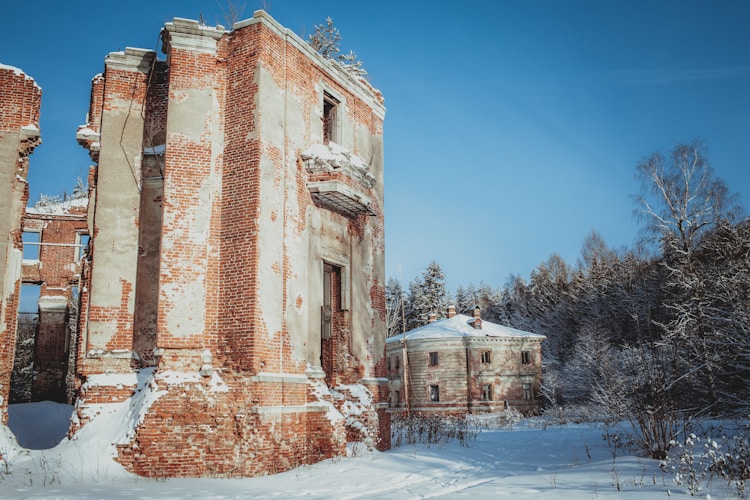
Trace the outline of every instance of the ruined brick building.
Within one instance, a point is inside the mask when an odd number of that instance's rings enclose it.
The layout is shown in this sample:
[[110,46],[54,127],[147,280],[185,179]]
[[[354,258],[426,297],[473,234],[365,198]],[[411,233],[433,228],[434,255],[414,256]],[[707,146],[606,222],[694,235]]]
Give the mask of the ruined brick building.
[[388,358],[387,369],[390,387],[390,404],[394,412],[408,411],[447,414],[498,412],[510,406],[526,414],[541,408],[542,355],[541,345],[546,336],[519,330],[481,320],[479,307],[475,308],[471,316],[459,314],[451,307],[445,319],[435,321],[433,316],[427,325],[388,339],[386,348]]
[[87,207],[89,201],[83,192],[81,197],[68,199],[56,199],[27,208],[22,219],[23,235],[23,259],[19,310],[13,373],[11,381],[10,403],[50,400],[71,404],[75,397],[75,367],[81,263],[86,251],[88,240]]
[[29,165],[29,156],[40,143],[39,121],[41,101],[41,89],[32,78],[23,73],[20,69],[0,64],[0,215],[0,301],[0,423],[7,422],[7,406],[10,393],[10,383],[13,364],[21,287],[21,276],[23,257],[22,217],[28,200],[28,190],[27,177]]
[[[163,60],[152,51],[131,48],[106,56],[104,72],[93,79],[88,121],[76,134],[93,159],[87,222],[92,241],[80,267],[80,301],[74,363],[78,393],[74,429],[87,424],[104,406],[128,401],[139,413],[138,423],[118,445],[118,460],[136,474],[160,477],[213,475],[246,476],[276,472],[344,453],[347,440],[367,439],[380,448],[389,448],[385,337],[382,96],[366,82],[313,51],[308,44],[261,11],[229,30],[177,18],[162,29]],[[26,200],[21,198],[9,243],[20,268],[20,217]],[[16,327],[4,317],[4,339],[11,341]],[[13,359],[6,341],[3,360]],[[21,158],[17,139],[10,151]],[[3,288],[3,297],[17,297]]]

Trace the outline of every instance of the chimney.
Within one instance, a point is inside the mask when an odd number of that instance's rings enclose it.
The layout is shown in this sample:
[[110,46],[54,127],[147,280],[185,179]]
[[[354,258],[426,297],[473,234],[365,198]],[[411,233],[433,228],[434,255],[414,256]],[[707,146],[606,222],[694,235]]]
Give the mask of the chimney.
[[436,314],[434,313],[430,313],[429,316],[428,323],[432,323],[436,321]]
[[455,316],[456,312],[455,311],[455,306],[452,305],[448,307],[447,312],[447,318],[451,318]]
[[476,305],[473,312],[473,316],[474,318],[473,323],[473,327],[476,329],[482,329],[482,321],[480,315],[480,306]]

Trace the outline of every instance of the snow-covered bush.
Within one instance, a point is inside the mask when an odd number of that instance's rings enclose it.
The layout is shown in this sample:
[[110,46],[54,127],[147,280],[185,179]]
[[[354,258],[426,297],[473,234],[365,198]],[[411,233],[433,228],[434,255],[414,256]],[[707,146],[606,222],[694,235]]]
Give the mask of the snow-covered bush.
[[750,426],[746,426],[730,436],[723,435],[716,439],[710,437],[711,431],[701,437],[693,433],[687,436],[683,443],[673,441],[674,452],[665,460],[661,464],[662,469],[674,474],[674,482],[678,485],[686,485],[692,497],[698,494],[713,480],[718,479],[723,480],[729,490],[741,498],[747,498],[747,483],[750,478]]
[[413,414],[393,415],[391,422],[391,442],[394,447],[413,444],[423,444],[427,445],[436,444],[442,445],[453,439],[457,440],[461,446],[468,446],[468,441],[475,439],[479,433],[479,426],[468,418],[463,416],[448,416],[411,413]]

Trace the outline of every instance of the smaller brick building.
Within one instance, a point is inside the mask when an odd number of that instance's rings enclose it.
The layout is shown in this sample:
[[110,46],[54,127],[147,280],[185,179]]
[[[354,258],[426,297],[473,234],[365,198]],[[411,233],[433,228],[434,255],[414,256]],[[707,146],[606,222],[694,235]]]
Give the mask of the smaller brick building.
[[391,411],[466,413],[501,411],[508,406],[516,408],[526,414],[541,407],[540,387],[542,376],[541,345],[546,336],[519,330],[481,320],[478,306],[472,316],[454,313],[453,308],[449,309],[448,318],[432,322],[427,325],[388,339],[386,349]]
[[25,303],[19,312],[19,325],[16,336],[13,372],[11,382],[10,403],[48,400],[71,403],[75,393],[74,381],[75,350],[77,345],[78,298],[81,264],[88,242],[87,212],[88,200],[84,195],[78,198],[54,201],[26,208],[22,221],[24,253],[21,277],[21,301]]

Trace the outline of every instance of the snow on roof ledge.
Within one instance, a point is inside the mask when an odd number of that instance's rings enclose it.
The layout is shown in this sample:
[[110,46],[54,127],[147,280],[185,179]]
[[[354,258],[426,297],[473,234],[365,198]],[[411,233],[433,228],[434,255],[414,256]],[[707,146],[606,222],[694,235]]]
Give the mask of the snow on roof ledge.
[[78,129],[76,133],[76,139],[79,140],[89,141],[90,140],[99,140],[101,135],[97,132],[90,128],[85,125],[81,125]]
[[41,134],[39,127],[35,124],[29,124],[21,127],[21,134],[27,138],[39,138]]

